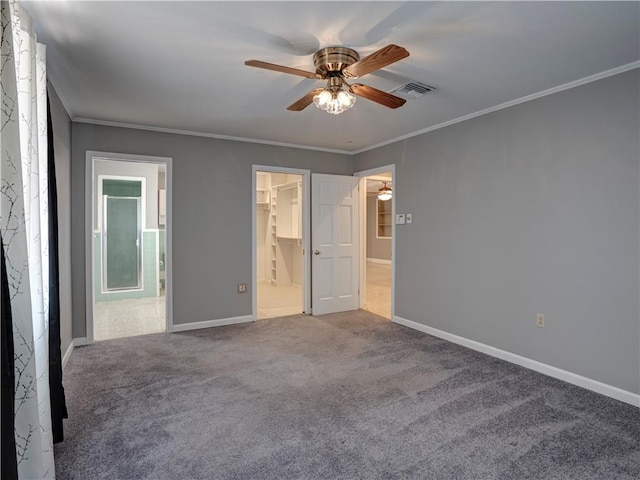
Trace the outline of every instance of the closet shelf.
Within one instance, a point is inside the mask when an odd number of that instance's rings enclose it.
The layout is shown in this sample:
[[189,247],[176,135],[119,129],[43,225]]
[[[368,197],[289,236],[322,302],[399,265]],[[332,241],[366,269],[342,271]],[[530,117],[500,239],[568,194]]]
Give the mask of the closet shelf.
[[392,200],[382,201],[376,198],[376,237],[382,239],[390,239],[392,235],[393,221]]
[[266,208],[270,207],[269,206],[270,200],[270,192],[268,189],[262,188],[257,188],[256,191],[256,204],[261,207]]
[[301,237],[297,236],[279,235],[277,237],[278,239],[291,240],[301,240]]

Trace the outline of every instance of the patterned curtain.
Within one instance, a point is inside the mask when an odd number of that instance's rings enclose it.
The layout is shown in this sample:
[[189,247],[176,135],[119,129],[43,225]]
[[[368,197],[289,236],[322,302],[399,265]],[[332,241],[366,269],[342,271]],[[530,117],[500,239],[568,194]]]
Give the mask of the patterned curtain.
[[49,382],[48,322],[49,290],[47,151],[46,84],[45,47],[36,42],[30,19],[15,0],[1,0],[2,35],[1,52],[0,173],[0,225],[5,256],[13,323],[15,370],[15,440],[19,479],[55,479],[51,425]]

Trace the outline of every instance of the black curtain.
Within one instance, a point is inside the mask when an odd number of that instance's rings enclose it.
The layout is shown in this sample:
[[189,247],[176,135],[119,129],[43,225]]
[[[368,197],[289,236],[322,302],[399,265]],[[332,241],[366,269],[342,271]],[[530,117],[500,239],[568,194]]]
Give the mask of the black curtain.
[[48,188],[49,194],[48,198],[49,228],[49,379],[51,407],[53,443],[63,442],[63,418],[68,418],[65,395],[62,380],[62,369],[60,325],[59,276],[58,231],[57,187],[56,183],[53,129],[49,98],[47,98],[48,150]]
[[1,440],[1,479],[6,480],[17,480],[17,463],[14,430],[15,375],[14,364],[14,351],[12,327],[12,318],[9,289],[6,268],[4,249],[0,234],[1,266],[1,334]]

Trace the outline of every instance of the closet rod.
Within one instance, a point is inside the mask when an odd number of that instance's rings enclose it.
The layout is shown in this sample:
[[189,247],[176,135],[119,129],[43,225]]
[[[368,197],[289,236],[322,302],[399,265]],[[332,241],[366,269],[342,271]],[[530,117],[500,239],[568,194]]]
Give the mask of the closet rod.
[[295,181],[289,183],[277,185],[273,188],[275,188],[279,190],[284,190],[296,188],[300,182],[301,181]]

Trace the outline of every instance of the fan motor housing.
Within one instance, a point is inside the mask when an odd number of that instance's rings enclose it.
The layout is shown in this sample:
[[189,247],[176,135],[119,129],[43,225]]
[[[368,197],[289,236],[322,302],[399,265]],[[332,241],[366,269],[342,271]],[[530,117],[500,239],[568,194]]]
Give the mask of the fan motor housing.
[[355,50],[344,47],[327,47],[317,51],[314,55],[314,63],[317,73],[323,75],[332,72],[339,72],[343,69],[359,60],[359,55]]

